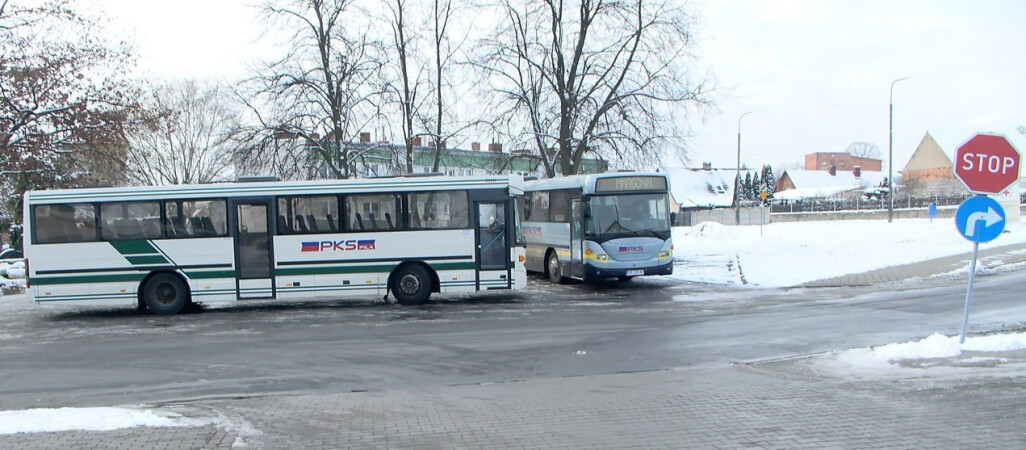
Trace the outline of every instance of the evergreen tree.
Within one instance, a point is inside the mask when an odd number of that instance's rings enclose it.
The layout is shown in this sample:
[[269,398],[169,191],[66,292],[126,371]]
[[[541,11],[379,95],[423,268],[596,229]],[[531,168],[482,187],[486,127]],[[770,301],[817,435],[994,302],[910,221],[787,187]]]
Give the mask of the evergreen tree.
[[752,175],[750,172],[747,172],[741,185],[741,189],[738,197],[742,200],[751,200]]
[[761,183],[758,171],[753,176],[751,186],[750,185],[749,198],[751,200],[757,200],[759,195]]
[[762,171],[762,175],[763,185],[767,194],[766,201],[771,200],[773,197],[775,178],[771,165],[764,165]]

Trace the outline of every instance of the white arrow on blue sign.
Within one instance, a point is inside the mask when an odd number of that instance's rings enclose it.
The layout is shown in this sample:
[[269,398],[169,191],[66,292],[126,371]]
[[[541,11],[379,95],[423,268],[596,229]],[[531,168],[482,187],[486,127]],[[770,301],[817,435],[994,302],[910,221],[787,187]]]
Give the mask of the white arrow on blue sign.
[[967,199],[958,207],[955,216],[955,224],[960,234],[971,242],[988,242],[998,237],[1004,229],[1005,223],[1005,213],[998,202],[986,196],[975,196]]

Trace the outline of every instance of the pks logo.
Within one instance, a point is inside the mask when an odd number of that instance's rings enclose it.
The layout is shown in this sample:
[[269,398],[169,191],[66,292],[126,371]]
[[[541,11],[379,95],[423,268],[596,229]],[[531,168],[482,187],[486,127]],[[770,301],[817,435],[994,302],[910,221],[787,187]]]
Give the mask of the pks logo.
[[621,253],[635,253],[644,251],[644,247],[639,245],[634,245],[630,246],[619,246],[618,251]]
[[324,241],[302,242],[301,252],[337,251],[370,250],[375,250],[375,240],[352,240],[330,241]]

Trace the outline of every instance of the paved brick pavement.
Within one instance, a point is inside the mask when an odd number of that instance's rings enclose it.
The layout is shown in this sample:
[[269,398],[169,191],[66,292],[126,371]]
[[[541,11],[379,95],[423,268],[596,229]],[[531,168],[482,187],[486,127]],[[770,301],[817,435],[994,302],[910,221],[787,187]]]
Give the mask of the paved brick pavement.
[[192,428],[140,428],[107,432],[68,432],[0,436],[0,448],[159,448],[176,449],[245,447],[274,449],[395,448],[441,449],[458,448],[682,448],[715,449],[764,448],[1026,448],[1026,406],[1020,400],[1026,391],[1026,379],[1018,378],[947,379],[941,382],[920,379],[880,381],[836,379],[813,371],[800,360],[649,372],[538,380],[485,385],[442,386],[424,389],[345,393],[310,396],[279,396],[208,402],[185,415],[202,418],[214,409],[233,421]]

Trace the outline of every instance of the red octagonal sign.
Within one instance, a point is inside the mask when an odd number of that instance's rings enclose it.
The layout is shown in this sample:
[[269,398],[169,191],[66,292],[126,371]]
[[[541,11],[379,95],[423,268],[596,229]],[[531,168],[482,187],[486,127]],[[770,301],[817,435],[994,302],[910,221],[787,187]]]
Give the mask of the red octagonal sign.
[[978,133],[963,144],[956,151],[954,169],[955,175],[969,191],[979,194],[998,194],[1018,181],[1020,154],[1004,136],[993,134]]

